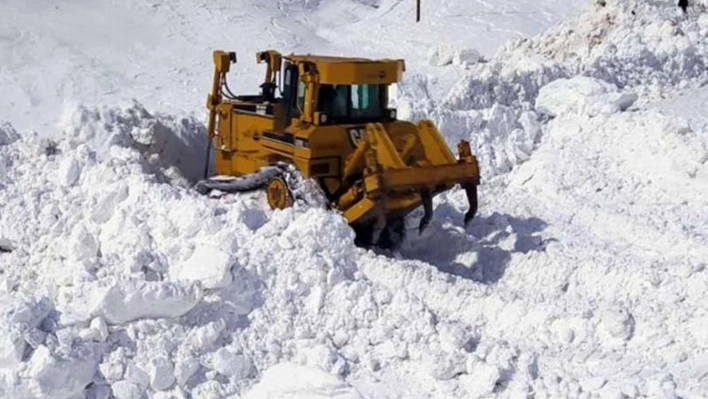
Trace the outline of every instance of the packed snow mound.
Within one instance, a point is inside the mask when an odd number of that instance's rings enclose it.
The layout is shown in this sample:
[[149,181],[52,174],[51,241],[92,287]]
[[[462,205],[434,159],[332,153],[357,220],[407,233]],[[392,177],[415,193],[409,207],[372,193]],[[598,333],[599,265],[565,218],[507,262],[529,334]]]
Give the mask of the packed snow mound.
[[637,95],[633,93],[620,93],[614,85],[598,79],[580,76],[569,79],[559,79],[542,87],[536,100],[536,109],[542,113],[554,117],[565,114],[586,114],[590,116],[595,116],[599,114],[610,114],[626,110],[636,101]]
[[[705,308],[696,295],[708,288],[705,263],[708,228],[700,219],[701,209],[707,206],[708,140],[705,134],[707,126],[652,109],[592,117],[588,116],[566,115],[549,122],[543,141],[532,158],[511,174],[509,186],[520,188],[519,195],[534,193],[546,203],[536,215],[568,227],[570,236],[577,235],[579,241],[602,243],[597,250],[584,251],[579,272],[566,289],[568,294],[586,298],[603,298],[609,302],[596,315],[596,330],[590,337],[584,320],[559,322],[553,329],[572,346],[578,348],[594,346],[593,341],[606,348],[618,351],[622,371],[602,382],[602,392],[621,392],[625,395],[665,395],[690,396],[706,390],[706,381],[687,371],[704,361],[704,349],[686,351],[686,357],[677,360],[670,354],[699,344],[700,337],[688,326],[703,325]],[[661,372],[648,378],[640,377],[640,370],[649,370],[657,358],[672,359],[660,367]],[[551,216],[559,209],[573,209],[571,221]],[[596,272],[612,277],[599,283]],[[598,386],[588,380],[586,387]],[[642,282],[655,281],[646,287]],[[615,383],[625,380],[624,387]],[[648,357],[640,354],[653,351]]]

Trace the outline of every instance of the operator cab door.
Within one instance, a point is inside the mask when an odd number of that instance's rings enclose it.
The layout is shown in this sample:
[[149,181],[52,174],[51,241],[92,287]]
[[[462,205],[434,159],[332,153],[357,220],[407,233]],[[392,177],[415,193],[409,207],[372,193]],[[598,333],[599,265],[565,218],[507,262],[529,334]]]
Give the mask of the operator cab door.
[[294,118],[300,118],[302,108],[304,105],[305,87],[304,83],[299,78],[299,73],[297,65],[286,63],[284,68],[283,99],[285,110],[284,120],[279,123],[279,131],[282,131],[292,124]]

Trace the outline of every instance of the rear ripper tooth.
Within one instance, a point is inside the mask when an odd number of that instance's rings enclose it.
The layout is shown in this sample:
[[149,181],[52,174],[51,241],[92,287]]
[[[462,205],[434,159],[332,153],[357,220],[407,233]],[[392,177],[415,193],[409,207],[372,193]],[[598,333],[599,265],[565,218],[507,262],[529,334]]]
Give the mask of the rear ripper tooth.
[[424,215],[420,222],[418,231],[420,236],[423,232],[429,225],[432,219],[433,213],[432,197],[429,191],[424,191],[419,195],[421,195],[424,211]]

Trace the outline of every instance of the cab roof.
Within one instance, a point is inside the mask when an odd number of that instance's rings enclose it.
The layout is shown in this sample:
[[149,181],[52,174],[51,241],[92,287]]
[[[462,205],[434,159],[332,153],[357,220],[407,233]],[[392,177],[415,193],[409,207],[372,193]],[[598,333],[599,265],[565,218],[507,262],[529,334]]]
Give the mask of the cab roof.
[[292,55],[284,57],[288,61],[295,64],[309,64],[314,66],[318,75],[319,83],[324,84],[388,84],[400,82],[402,75],[405,70],[405,61],[398,59],[386,59],[376,60],[354,57],[340,57],[311,55]]

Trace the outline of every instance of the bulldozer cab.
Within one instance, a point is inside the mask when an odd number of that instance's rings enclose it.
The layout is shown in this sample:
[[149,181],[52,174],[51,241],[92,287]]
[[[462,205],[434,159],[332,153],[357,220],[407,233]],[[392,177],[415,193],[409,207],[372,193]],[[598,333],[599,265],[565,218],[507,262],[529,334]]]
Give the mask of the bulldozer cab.
[[388,101],[388,86],[399,81],[405,66],[402,60],[388,60],[376,61],[354,58],[310,56],[285,56],[282,83],[282,100],[286,109],[286,120],[297,124],[308,123],[318,125],[333,125],[380,122],[395,119],[395,111],[387,109]]

